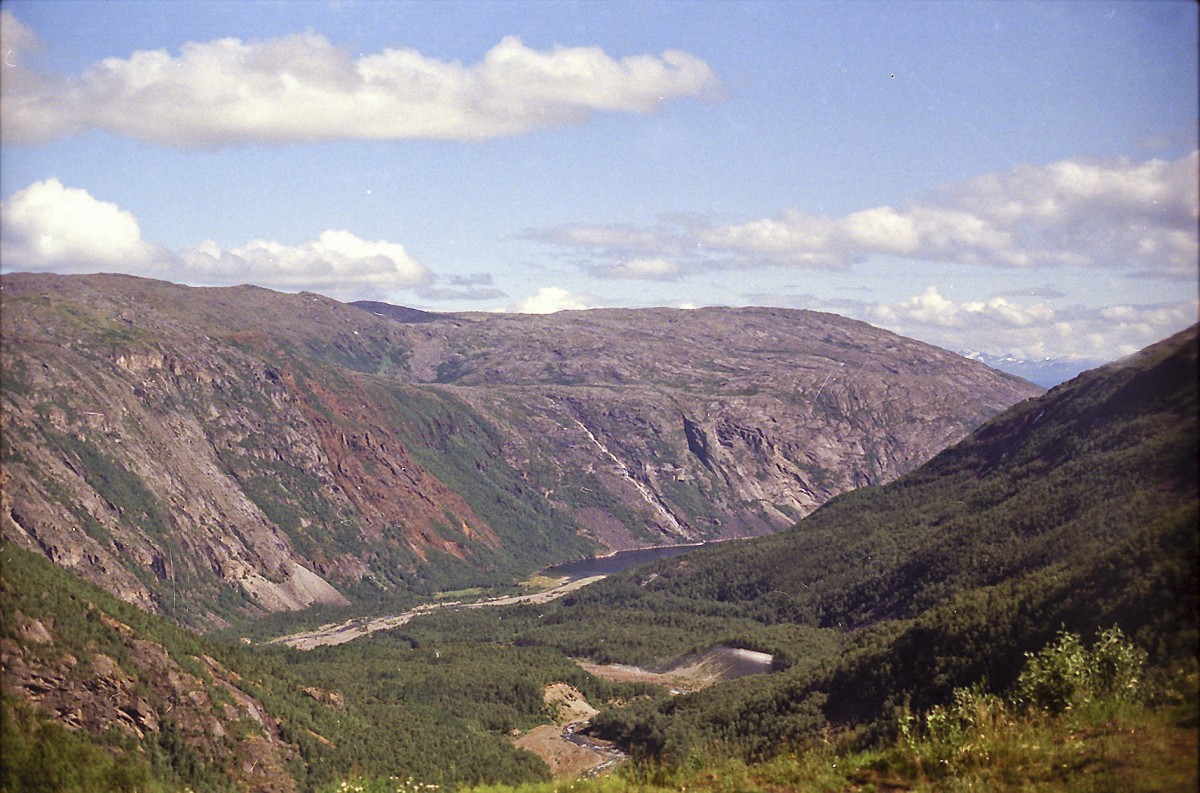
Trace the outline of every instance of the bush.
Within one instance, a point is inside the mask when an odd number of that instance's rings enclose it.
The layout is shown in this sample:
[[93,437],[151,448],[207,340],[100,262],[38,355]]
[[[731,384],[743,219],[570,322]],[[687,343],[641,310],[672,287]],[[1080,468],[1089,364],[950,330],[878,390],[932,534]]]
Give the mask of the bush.
[[1060,713],[1101,698],[1110,698],[1117,701],[1134,701],[1139,693],[1146,653],[1128,640],[1118,626],[1114,626],[1101,634],[1090,650],[1084,647],[1078,635],[1064,631],[1059,633],[1057,641],[1038,652],[1026,654],[1026,663],[1017,680],[1013,699],[1022,707],[1046,709],[1052,713]]
[[1024,744],[1023,734],[1059,714],[1078,708],[1083,719],[1095,718],[1118,703],[1133,701],[1138,695],[1146,653],[1126,639],[1118,627],[1103,631],[1089,650],[1077,634],[1061,631],[1056,641],[1036,653],[1026,653],[1026,661],[1008,701],[985,690],[982,685],[954,689],[952,702],[932,708],[919,718],[904,708],[897,726],[912,769],[922,777],[952,775],[967,769],[979,769],[996,760],[996,753],[1005,754]]

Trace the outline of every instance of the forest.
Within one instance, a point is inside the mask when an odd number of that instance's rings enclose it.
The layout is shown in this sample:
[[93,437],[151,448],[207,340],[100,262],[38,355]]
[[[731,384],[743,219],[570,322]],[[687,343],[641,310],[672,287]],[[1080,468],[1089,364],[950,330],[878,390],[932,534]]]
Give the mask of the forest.
[[[1126,777],[1155,790],[1195,786],[1198,521],[1197,345],[1195,329],[1114,366],[1102,368],[1010,410],[897,482],[844,494],[789,531],[764,538],[719,544],[616,574],[550,603],[432,612],[393,630],[343,645],[301,652],[226,633],[206,638],[137,609],[65,573],[38,555],[6,546],[0,596],[6,669],[18,671],[31,700],[5,696],[3,790],[215,790],[260,787],[245,758],[268,749],[285,790],[554,788],[544,761],[515,746],[511,738],[552,719],[542,693],[552,683],[570,684],[598,711],[587,732],[620,746],[631,758],[613,777],[588,784],[593,790],[922,788],[1069,788],[1077,783],[1052,769],[1065,764],[1094,775],[1101,789],[1123,788]],[[741,677],[682,694],[647,683],[614,683],[586,672],[576,661],[659,669],[717,645],[772,654],[771,673]],[[65,729],[47,714],[54,687],[83,692],[74,719],[90,729]],[[218,740],[188,730],[189,718],[219,723]],[[1019,748],[1044,744],[1046,751],[1021,765]],[[100,693],[120,703],[123,715],[103,708]]]

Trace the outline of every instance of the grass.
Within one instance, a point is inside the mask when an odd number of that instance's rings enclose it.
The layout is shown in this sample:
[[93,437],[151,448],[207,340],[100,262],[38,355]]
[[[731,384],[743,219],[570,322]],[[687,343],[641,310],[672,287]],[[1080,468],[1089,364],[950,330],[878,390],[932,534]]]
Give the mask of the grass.
[[966,743],[948,753],[946,746],[922,743],[910,747],[902,738],[882,749],[854,750],[842,745],[845,741],[829,737],[755,765],[735,759],[698,759],[675,770],[660,766],[629,766],[600,779],[474,788],[474,793],[656,793],[668,791],[705,791],[709,793],[885,791],[965,791],[1098,793],[1102,791],[1195,791],[1197,787],[1197,727],[1179,723],[1174,712],[1132,708],[1118,714],[1095,714],[1086,717],[1037,715],[993,721],[972,734]]
[[543,591],[554,588],[564,582],[564,578],[540,574],[535,574],[520,583],[521,587],[537,592]]
[[1055,792],[1078,793],[1174,791],[1189,793],[1199,788],[1200,744],[1197,693],[1200,677],[1195,670],[1174,675],[1170,685],[1159,685],[1156,705],[1150,706],[1118,696],[1082,696],[1061,711],[1004,700],[977,687],[955,691],[954,703],[935,708],[920,718],[902,715],[895,738],[869,750],[855,747],[852,736],[827,733],[760,763],[748,764],[719,747],[697,752],[677,767],[654,764],[624,766],[609,776],[591,780],[473,788],[474,793],[654,793],[686,790],[713,793],[847,792],[852,791]]

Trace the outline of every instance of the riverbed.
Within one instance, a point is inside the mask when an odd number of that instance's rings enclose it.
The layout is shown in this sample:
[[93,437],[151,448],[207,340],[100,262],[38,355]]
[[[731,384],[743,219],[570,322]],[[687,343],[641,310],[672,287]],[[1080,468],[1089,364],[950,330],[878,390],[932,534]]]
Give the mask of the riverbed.
[[300,632],[270,640],[271,644],[283,644],[296,649],[306,650],[345,643],[375,632],[401,627],[418,616],[446,609],[452,610],[491,607],[521,604],[537,604],[549,602],[604,578],[602,574],[574,579],[564,578],[562,582],[552,588],[530,594],[498,597],[474,602],[451,601],[426,604],[399,614],[381,617],[352,619],[341,623],[331,623],[310,631]]
[[375,632],[401,627],[418,616],[440,610],[493,607],[529,603],[547,603],[606,577],[634,566],[659,559],[681,555],[704,545],[697,544],[646,548],[627,550],[553,566],[540,571],[541,575],[560,580],[558,584],[548,589],[530,594],[498,597],[473,602],[451,601],[426,604],[399,614],[372,618],[358,618],[339,623],[331,623],[309,631],[299,632],[271,640],[271,644],[283,644],[296,649],[307,650],[318,647],[342,644]]

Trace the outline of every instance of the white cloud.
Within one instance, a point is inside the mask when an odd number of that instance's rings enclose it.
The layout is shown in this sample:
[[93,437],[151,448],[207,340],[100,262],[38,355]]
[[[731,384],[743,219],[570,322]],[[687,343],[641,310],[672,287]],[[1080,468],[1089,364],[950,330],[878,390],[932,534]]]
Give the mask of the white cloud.
[[780,216],[750,221],[739,225],[719,227],[707,230],[700,235],[698,241],[707,251],[718,253],[738,263],[766,263],[830,269],[839,269],[848,265],[850,260],[845,251],[845,242],[838,237],[838,224],[829,218],[807,215],[795,210],[785,210]]
[[6,65],[18,63],[22,56],[28,52],[36,51],[39,46],[36,34],[7,11],[0,11],[0,45],[3,49],[3,57]]
[[1050,358],[1083,361],[1089,366],[1130,354],[1184,329],[1200,320],[1200,300],[1190,297],[1174,302],[1096,306],[1062,304],[1062,295],[1031,294],[1020,300],[998,295],[956,300],[931,285],[918,294],[890,302],[843,298],[830,299],[808,294],[774,294],[753,296],[777,305],[831,312],[857,319],[954,351],[977,351],[998,356],[1009,355],[1028,360]]
[[1196,271],[1197,153],[1176,161],[1108,162],[1065,161],[1044,166],[1023,165],[1005,173],[989,175],[949,187],[900,211],[886,206],[863,210],[838,219],[810,216],[792,210],[774,218],[716,230],[706,239],[724,246],[731,255],[758,255],[764,264],[811,264],[815,266],[847,266],[872,255],[889,254],[929,260],[1008,267],[1085,266],[1121,268],[1140,267],[1185,274]]
[[529,237],[580,252],[589,270],[612,277],[648,277],[647,272],[630,269],[626,262],[670,259],[676,265],[668,277],[718,268],[769,266],[843,270],[874,256],[887,255],[955,264],[1021,268],[1094,267],[1160,277],[1195,279],[1197,272],[1198,156],[1196,151],[1178,160],[1114,161],[1069,160],[1047,165],[1027,165],[948,186],[903,208],[871,207],[836,218],[787,209],[776,216],[727,225],[659,224],[652,226],[567,226],[530,233]]
[[874,312],[881,320],[893,322],[905,320],[921,324],[945,327],[957,327],[961,325],[961,308],[942,296],[936,287],[930,285],[925,292],[896,305],[879,305],[874,308]]
[[678,262],[665,258],[655,257],[653,258],[637,258],[626,261],[609,268],[604,274],[609,277],[620,278],[656,280],[671,279],[681,274],[681,267]]
[[47,116],[41,109],[60,87],[57,81],[24,68],[25,56],[39,51],[41,46],[35,33],[7,10],[0,10],[0,55],[3,61],[0,82],[0,129],[5,143],[21,143],[58,134],[63,122]]
[[564,310],[577,310],[591,308],[591,297],[584,295],[573,294],[561,287],[541,287],[536,294],[519,302],[514,309],[519,313],[542,314],[553,313]]
[[38,271],[52,270],[65,273],[94,272],[98,270],[131,268],[143,271],[154,271],[166,257],[166,251],[143,242],[137,218],[113,203],[97,200],[84,190],[65,187],[56,178],[37,182],[15,193],[0,206],[0,258],[6,270],[15,268]]
[[914,216],[900,213],[887,205],[854,213],[844,218],[841,223],[841,231],[853,246],[876,251],[900,254],[910,254],[919,249],[921,240]]
[[[185,44],[177,56],[163,50],[136,52],[128,58],[106,58],[71,78],[51,78],[20,67],[7,70],[0,119],[6,141],[30,145],[96,128],[170,147],[211,147],[250,142],[285,142],[343,139],[415,139],[470,140],[508,136],[584,121],[593,112],[649,113],[678,97],[714,95],[719,80],[703,59],[671,49],[658,56],[639,55],[616,59],[596,47],[556,47],[547,51],[531,50],[515,37],[505,37],[475,65],[436,60],[410,49],[389,49],[355,58],[320,35],[306,33],[258,42],[230,38]],[[2,16],[16,49],[32,47],[32,34],[7,10]]]
[[0,205],[0,263],[5,271],[49,271],[72,273],[115,271],[199,285],[224,285],[248,283],[286,291],[313,290],[343,300],[385,296],[394,291],[429,283],[432,274],[399,244],[386,241],[366,241],[345,230],[326,230],[312,241],[293,246],[261,239],[227,250],[210,241],[174,252],[143,240],[136,217],[112,203],[96,199],[85,190],[65,187],[56,179],[31,184]]
[[975,349],[998,355],[1009,354],[1028,359],[1054,357],[1104,361],[1127,355],[1197,322],[1200,301],[1191,299],[1169,304],[1123,305],[1100,307],[1070,306],[1056,308],[1045,302],[1017,303],[1001,297],[956,302],[945,297],[932,285],[922,293],[896,303],[860,303],[856,310],[847,311],[843,304],[841,312],[856,315],[885,328],[954,350]]
[[201,279],[210,283],[234,284],[248,282],[285,291],[311,290],[339,299],[385,295],[394,290],[422,285],[429,281],[431,275],[424,266],[409,255],[402,245],[384,241],[366,241],[345,230],[326,230],[314,241],[292,246],[264,240],[257,240],[229,250],[223,250],[210,241],[180,252],[184,273],[191,279]]
[[985,300],[956,303],[944,297],[936,287],[931,285],[922,293],[900,303],[891,305],[875,304],[868,312],[881,320],[897,323],[911,323],[951,328],[959,328],[974,324],[986,323],[992,326],[1022,328],[1043,325],[1053,320],[1054,310],[1044,303],[1023,306],[998,296]]

